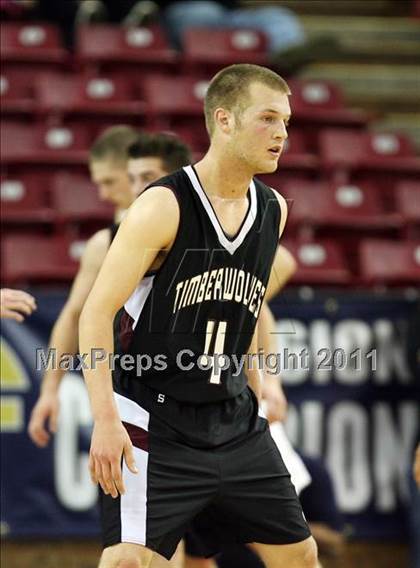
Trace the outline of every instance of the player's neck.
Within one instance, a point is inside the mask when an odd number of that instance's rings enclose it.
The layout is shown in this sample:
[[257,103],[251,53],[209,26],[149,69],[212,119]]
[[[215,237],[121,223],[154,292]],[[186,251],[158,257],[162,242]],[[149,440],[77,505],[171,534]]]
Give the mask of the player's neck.
[[211,146],[206,155],[195,166],[196,170],[204,189],[209,196],[215,196],[227,199],[242,198],[246,196],[252,179],[252,174],[244,165],[240,160],[235,160],[230,156],[224,155]]

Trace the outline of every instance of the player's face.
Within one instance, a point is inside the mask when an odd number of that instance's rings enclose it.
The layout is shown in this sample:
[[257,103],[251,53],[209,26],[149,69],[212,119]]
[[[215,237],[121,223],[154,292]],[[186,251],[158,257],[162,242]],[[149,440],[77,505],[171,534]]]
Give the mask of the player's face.
[[289,102],[287,95],[259,83],[255,83],[250,86],[248,99],[242,111],[235,118],[235,127],[232,134],[232,147],[235,154],[243,160],[251,170],[253,174],[274,172],[278,166],[278,162],[288,135],[287,128],[291,113]]
[[99,196],[101,200],[107,201],[119,208],[125,209],[129,207],[133,200],[126,169],[126,164],[123,162],[117,162],[113,160],[98,160],[90,163],[90,171],[92,180],[98,188]]
[[141,157],[143,158],[129,159],[127,169],[129,182],[131,187],[131,190],[135,197],[139,196],[147,186],[147,185],[168,174],[164,167],[164,165],[161,158],[157,157]]

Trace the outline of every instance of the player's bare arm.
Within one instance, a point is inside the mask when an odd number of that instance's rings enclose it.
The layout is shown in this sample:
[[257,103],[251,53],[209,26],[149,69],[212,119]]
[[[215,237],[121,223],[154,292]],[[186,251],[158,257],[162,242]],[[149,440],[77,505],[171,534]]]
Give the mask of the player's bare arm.
[[[79,270],[73,284],[68,298],[53,328],[49,343],[49,349],[55,350],[56,360],[60,361],[65,354],[75,354],[78,349],[78,322],[84,304],[93,285],[109,246],[110,238],[110,233],[108,229],[103,229],[91,237],[87,243],[81,259]],[[58,368],[48,368],[42,380],[39,397],[32,411],[28,427],[28,432],[34,443],[41,447],[45,447],[49,441],[51,433],[56,432],[59,409],[58,389],[65,370]]]
[[[283,391],[280,375],[271,373],[265,371],[263,374],[263,390],[262,394],[266,404],[266,411],[268,422],[280,421],[284,421],[287,413],[287,400]],[[293,275],[297,267],[296,261],[290,252],[283,246],[279,244],[273,264],[265,299],[268,301],[277,295]],[[278,353],[277,335],[275,331],[276,326],[274,317],[267,303],[264,302],[259,316],[258,325],[258,348],[267,355],[273,353]]]
[[283,245],[279,245],[274,260],[267,289],[264,300],[269,301],[277,295],[293,275],[297,268],[297,263],[293,256]]
[[[283,391],[280,375],[278,373],[274,374],[265,368],[262,373],[263,378],[262,387],[262,396],[265,402],[265,410],[267,418],[270,423],[277,421],[285,421],[287,413],[287,400]],[[261,309],[258,321],[258,348],[266,357],[271,353],[277,354],[278,350],[277,341],[277,336],[275,333],[275,321],[272,312],[265,302]]]
[[[97,279],[83,309],[80,321],[80,352],[89,354],[93,348],[102,349],[107,355],[113,352],[113,320],[118,310],[122,307],[151,266],[159,251],[169,249],[176,236],[179,222],[179,210],[177,200],[169,188],[157,187],[142,194],[133,205],[122,223],[101,268]],[[116,497],[124,492],[121,473],[121,459],[123,455],[130,470],[136,474],[131,441],[120,420],[113,396],[111,373],[107,360],[97,363],[96,369],[86,369],[84,373],[89,395],[94,422],[90,454],[89,467],[93,481],[100,484],[105,493]]]

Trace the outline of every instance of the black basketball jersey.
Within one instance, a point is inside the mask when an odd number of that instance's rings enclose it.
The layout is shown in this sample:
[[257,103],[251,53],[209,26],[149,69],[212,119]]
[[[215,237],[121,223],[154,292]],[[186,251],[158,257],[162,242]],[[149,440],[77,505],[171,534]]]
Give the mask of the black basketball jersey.
[[[180,401],[199,404],[229,399],[241,393],[247,386],[244,364],[262,304],[279,238],[280,207],[272,189],[257,179],[253,180],[248,191],[248,211],[236,235],[232,238],[224,232],[192,166],[188,166],[154,183],[146,191],[152,191],[155,186],[169,187],[176,195],[180,211],[179,229],[172,247],[158,271],[144,278],[114,320],[115,353],[122,357],[114,370],[114,385],[117,391],[122,384],[127,385],[127,381],[139,381],[151,389]],[[215,365],[216,354],[223,355]]]

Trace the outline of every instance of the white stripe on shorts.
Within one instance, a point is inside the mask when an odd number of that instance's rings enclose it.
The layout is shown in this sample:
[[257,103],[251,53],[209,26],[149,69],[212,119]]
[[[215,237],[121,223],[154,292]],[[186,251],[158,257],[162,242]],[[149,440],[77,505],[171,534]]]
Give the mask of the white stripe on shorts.
[[[133,446],[133,453],[138,471],[137,475],[131,472],[123,460],[122,474],[125,487],[125,493],[121,495],[120,504],[121,532],[121,542],[125,542],[146,545],[147,494],[148,452]],[[139,427],[148,432],[150,414],[133,401],[114,392],[115,398],[121,420]]]

